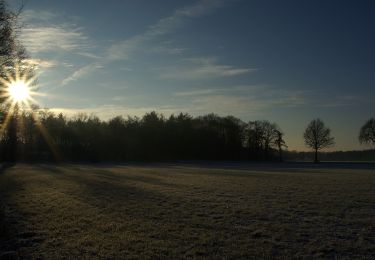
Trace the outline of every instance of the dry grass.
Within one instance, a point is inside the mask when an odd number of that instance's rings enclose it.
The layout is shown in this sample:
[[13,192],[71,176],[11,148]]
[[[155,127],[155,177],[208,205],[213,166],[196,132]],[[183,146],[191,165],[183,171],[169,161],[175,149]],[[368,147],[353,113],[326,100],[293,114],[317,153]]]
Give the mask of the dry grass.
[[2,233],[0,249],[3,257],[56,258],[255,258],[328,258],[335,259],[372,258],[375,250],[375,171],[371,169],[361,169],[287,168],[255,167],[233,168],[182,166],[119,166],[97,167],[85,165],[65,165],[61,166],[41,165],[17,165],[0,172],[0,198],[4,215],[0,217]]

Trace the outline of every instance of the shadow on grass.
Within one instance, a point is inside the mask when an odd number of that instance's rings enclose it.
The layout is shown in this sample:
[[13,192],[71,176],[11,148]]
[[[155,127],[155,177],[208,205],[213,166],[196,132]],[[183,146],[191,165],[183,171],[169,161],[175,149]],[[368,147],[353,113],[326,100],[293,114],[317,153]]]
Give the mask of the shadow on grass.
[[[28,166],[10,170],[11,164],[2,165],[0,177],[0,259],[10,259],[17,258],[18,254],[24,254],[25,250],[29,250],[33,247],[37,248],[45,235],[42,231],[32,226],[32,217],[41,213],[22,210],[18,205],[26,202],[16,202],[16,198],[23,197],[25,188],[32,188],[36,185],[43,191],[51,188],[61,194],[57,203],[55,202],[48,205],[62,213],[64,206],[68,206],[69,210],[76,212],[80,210],[72,204],[63,205],[70,200],[79,202],[81,206],[88,205],[87,212],[82,212],[82,220],[92,223],[90,219],[97,217],[92,212],[100,212],[102,222],[94,223],[100,226],[107,220],[114,220],[121,224],[122,217],[118,219],[118,212],[125,214],[123,207],[128,203],[135,209],[128,213],[129,218],[144,219],[145,222],[153,220],[151,212],[157,202],[168,200],[164,195],[152,190],[148,190],[145,186],[153,184],[168,188],[169,186],[156,178],[143,176],[138,178],[134,176],[118,175],[110,171],[88,167],[76,167],[72,170],[67,167],[58,167],[52,164],[44,164],[32,165],[38,171],[29,171]],[[45,183],[43,178],[29,180],[23,174],[30,176],[49,176]],[[29,202],[34,203],[38,202],[31,195]],[[64,215],[69,219],[70,213],[65,211]],[[119,207],[121,210],[112,210]],[[139,187],[132,185],[138,183]],[[75,232],[73,228],[70,232]],[[144,205],[139,207],[136,205]]]
[[[59,197],[57,203],[67,210],[65,211],[50,204],[51,208],[50,214],[60,214],[64,215],[65,228],[57,231],[59,235],[68,239],[68,235],[72,234],[80,236],[89,234],[94,238],[106,232],[114,239],[113,244],[119,243],[130,247],[137,251],[142,251],[146,243],[150,251],[143,254],[162,254],[159,248],[160,244],[165,243],[171,245],[184,248],[181,252],[188,251],[192,248],[202,247],[203,253],[208,256],[220,251],[221,241],[217,241],[209,248],[205,248],[204,241],[195,242],[196,236],[214,238],[217,231],[215,224],[204,214],[196,216],[202,211],[203,205],[199,197],[183,197],[177,190],[187,190],[188,186],[169,182],[155,176],[153,172],[129,169],[120,173],[108,170],[82,166],[74,170],[67,166],[60,169],[63,174],[51,174],[54,189],[65,198]],[[194,239],[191,235],[188,241],[183,240],[181,233],[185,232],[185,237],[190,234],[185,227],[194,228]],[[123,232],[130,234],[134,238],[124,241],[116,240],[123,236]],[[112,246],[104,236],[101,243],[106,247]],[[224,208],[219,205],[214,211],[223,212]],[[65,224],[75,220],[79,219],[79,224]],[[158,227],[166,227],[162,232]],[[166,230],[173,230],[176,232],[166,232]],[[226,230],[224,226],[220,226],[222,230]],[[64,203],[70,200],[74,203]],[[81,213],[76,215],[77,210]]]
[[10,162],[6,162],[4,163],[0,163],[0,174],[4,173],[6,170],[16,165],[14,164],[16,163]]
[[[252,255],[275,258],[286,256],[290,258],[336,258],[336,254],[358,258],[371,255],[373,251],[372,240],[373,228],[371,224],[374,179],[370,178],[373,172],[354,172],[339,178],[335,172],[311,177],[310,172],[300,171],[300,175],[289,175],[281,173],[304,166],[298,163],[282,164],[235,164],[236,172],[221,169],[231,165],[227,163],[198,164],[185,167],[179,164],[138,167],[127,165],[100,167],[89,165],[56,165],[52,164],[18,165],[0,175],[0,201],[5,203],[3,219],[9,232],[9,238],[5,240],[5,246],[0,244],[0,260],[3,252],[9,251],[3,258],[7,259],[27,257],[32,258],[45,257],[50,259],[63,258],[150,258],[157,256],[161,258],[205,258],[218,258],[226,254],[235,258],[248,258]],[[255,171],[259,168],[267,171],[279,171],[281,174],[267,174]],[[332,167],[352,167],[352,164],[344,165],[328,164]],[[250,250],[248,244],[254,245]]]
[[19,196],[19,192],[24,190],[25,186],[19,179],[17,176],[19,166],[15,163],[5,163],[0,166],[0,259],[22,259],[21,249],[37,246],[42,241],[44,240],[42,234],[37,233],[25,224],[26,222],[27,214],[19,209],[15,197]]
[[36,164],[38,165],[33,165],[40,168],[41,168],[41,169],[56,173],[59,173],[63,172],[57,167],[59,165],[55,164]]
[[[3,196],[1,196],[0,201],[0,259],[14,259],[16,255],[14,251],[10,250],[10,248],[13,248],[12,232],[12,228],[9,226],[11,226],[7,218],[7,213],[6,215],[7,209],[6,198]],[[8,169],[14,167],[15,163],[6,162],[1,164],[0,165],[0,175],[3,175]]]

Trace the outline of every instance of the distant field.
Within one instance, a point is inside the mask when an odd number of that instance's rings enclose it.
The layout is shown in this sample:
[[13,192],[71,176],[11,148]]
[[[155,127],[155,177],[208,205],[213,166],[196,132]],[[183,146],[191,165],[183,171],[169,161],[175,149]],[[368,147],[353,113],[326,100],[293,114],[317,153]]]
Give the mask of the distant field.
[[2,257],[59,258],[216,258],[329,258],[334,259],[373,258],[375,250],[375,169],[370,165],[325,165],[317,167],[308,164],[264,165],[211,164],[207,165],[146,165],[101,166],[79,165],[25,165],[19,164],[4,170],[0,173],[1,231],[1,243],[0,248]]

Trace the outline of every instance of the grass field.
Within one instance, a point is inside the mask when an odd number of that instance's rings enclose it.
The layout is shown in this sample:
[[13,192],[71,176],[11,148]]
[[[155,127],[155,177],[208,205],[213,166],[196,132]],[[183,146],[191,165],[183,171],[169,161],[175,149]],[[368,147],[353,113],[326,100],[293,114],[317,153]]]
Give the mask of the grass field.
[[132,165],[110,166],[70,165],[29,165],[19,164],[1,171],[0,175],[1,227],[1,254],[3,258],[88,258],[238,258],[326,258],[335,259],[374,258],[375,249],[375,167],[336,167],[293,165],[209,165]]

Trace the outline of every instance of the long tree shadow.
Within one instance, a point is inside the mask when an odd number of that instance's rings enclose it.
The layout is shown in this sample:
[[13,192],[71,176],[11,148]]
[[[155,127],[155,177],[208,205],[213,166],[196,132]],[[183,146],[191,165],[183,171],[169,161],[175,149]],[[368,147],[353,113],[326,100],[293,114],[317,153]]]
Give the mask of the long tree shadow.
[[[46,176],[49,180],[41,178],[39,184],[43,183],[44,189],[48,190],[52,187],[54,192],[61,193],[61,198],[77,200],[82,205],[100,211],[102,215],[108,215],[108,219],[112,219],[116,213],[111,206],[120,207],[128,203],[134,206],[136,210],[127,213],[134,218],[144,219],[149,222],[151,218],[150,213],[157,203],[161,201],[167,201],[165,195],[141,187],[133,186],[134,182],[146,184],[160,185],[168,188],[170,186],[157,179],[150,176],[137,177],[122,175],[120,176],[109,171],[91,169],[93,168],[84,169],[84,174],[76,169],[73,172],[69,167],[63,168],[57,167],[53,165],[44,164],[33,166],[34,169],[41,169],[40,173],[51,173],[40,176]],[[23,177],[19,178],[19,174],[12,175],[9,169],[16,164],[3,164],[0,178],[0,227],[1,231],[0,240],[0,258],[12,259],[17,257],[19,253],[26,248],[33,247],[37,247],[43,239],[44,235],[32,226],[33,221],[30,216],[44,214],[41,212],[20,209],[18,203],[15,198],[26,189],[35,184],[34,182],[27,182]],[[53,203],[48,205],[59,212],[63,206]],[[147,204],[150,210],[143,211],[135,205],[144,205]],[[70,190],[71,184],[78,189]],[[34,201],[31,196],[28,201]],[[68,208],[74,208],[71,204]],[[69,213],[63,213],[70,217]],[[83,216],[90,214],[86,212]],[[121,209],[120,213],[125,213]]]
[[0,174],[4,173],[6,170],[16,165],[16,163],[12,162],[3,162],[5,163],[0,163]]
[[[314,241],[323,234],[330,237],[330,231],[322,229],[322,233],[314,233],[309,237],[304,237],[306,227],[312,230],[315,218],[323,219],[331,229],[339,222],[352,224],[348,229],[359,230],[361,223],[343,222],[338,214],[329,210],[320,212],[324,201],[333,202],[341,198],[346,201],[353,195],[343,196],[341,188],[343,184],[334,177],[324,178],[320,183],[319,178],[308,178],[311,189],[299,190],[294,188],[306,182],[306,175],[294,176],[288,180],[280,181],[289,177],[283,174],[273,177],[263,173],[253,174],[222,171],[229,177],[220,180],[215,167],[213,171],[198,171],[193,167],[186,170],[174,167],[162,169],[127,167],[120,169],[116,167],[100,168],[84,165],[65,165],[61,167],[50,164],[17,166],[0,176],[0,200],[11,206],[13,211],[6,210],[5,219],[17,221],[14,225],[18,228],[11,233],[13,240],[6,240],[7,247],[0,246],[0,252],[7,249],[8,255],[21,258],[29,253],[35,256],[51,255],[56,253],[55,258],[83,257],[87,255],[105,258],[119,258],[128,252],[115,251],[119,248],[128,248],[137,254],[144,252],[151,256],[162,254],[165,248],[182,248],[174,251],[175,259],[180,254],[191,254],[193,259],[197,251],[206,256],[223,254],[225,248],[231,248],[232,241],[240,241],[259,245],[271,238],[274,232],[280,232],[282,237],[302,217],[309,220],[296,227],[302,230],[290,236],[304,240],[292,245],[281,237],[279,242],[272,242],[277,254],[282,254],[286,250],[290,252],[299,252],[297,248],[305,242],[320,244]],[[355,204],[345,203],[347,207],[353,206],[370,209],[364,216],[371,216],[372,209],[368,200],[370,194],[365,197],[357,197]],[[321,183],[325,184],[327,199],[316,189]],[[351,236],[350,232],[343,232],[343,236]],[[367,191],[372,190],[366,186],[360,186]],[[336,210],[341,210],[341,204],[337,204]],[[247,180],[242,179],[244,174],[248,175]],[[352,179],[341,179],[347,183]],[[231,185],[229,190],[223,185]],[[197,184],[203,182],[203,186]],[[147,247],[148,251],[142,251]]]
[[10,200],[10,195],[15,193],[21,188],[19,183],[5,176],[4,175],[10,171],[8,170],[12,168],[17,164],[13,162],[6,162],[1,164],[0,165],[0,177],[2,177],[0,180],[0,259],[15,259],[17,256],[17,248],[19,247],[18,240],[18,235],[23,233],[18,224],[17,226],[17,222],[21,220],[22,216],[12,207],[12,203]]

